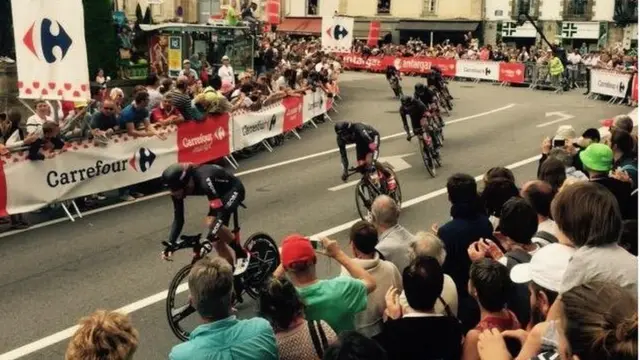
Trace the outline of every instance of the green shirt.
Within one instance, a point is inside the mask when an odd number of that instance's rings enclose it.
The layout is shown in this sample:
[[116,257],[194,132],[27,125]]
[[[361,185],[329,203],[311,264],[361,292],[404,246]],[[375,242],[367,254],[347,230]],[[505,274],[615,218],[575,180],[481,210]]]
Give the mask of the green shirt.
[[321,280],[309,286],[297,288],[298,292],[303,299],[306,305],[305,314],[307,320],[323,320],[329,324],[336,333],[355,329],[355,315],[360,312],[365,310],[367,306],[367,291],[366,287],[362,281],[346,276],[341,276],[327,280]]
[[227,11],[226,18],[226,20],[229,26],[236,26],[238,23],[238,17],[236,11],[233,7],[230,6]]

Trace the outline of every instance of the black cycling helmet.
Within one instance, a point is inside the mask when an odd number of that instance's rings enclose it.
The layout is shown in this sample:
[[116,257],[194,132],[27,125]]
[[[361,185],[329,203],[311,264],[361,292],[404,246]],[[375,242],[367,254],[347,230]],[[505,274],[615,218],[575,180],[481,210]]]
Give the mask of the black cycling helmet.
[[336,134],[341,135],[345,133],[350,128],[351,124],[347,122],[337,122],[334,126],[334,127]]
[[167,185],[171,191],[179,190],[185,188],[192,174],[193,168],[191,164],[177,163],[168,167],[163,171],[162,176],[163,183]]
[[404,106],[408,106],[412,104],[413,103],[413,99],[411,96],[403,95],[400,100],[403,107]]
[[417,93],[421,94],[425,92],[426,88],[424,84],[422,83],[417,83],[414,88],[416,93]]

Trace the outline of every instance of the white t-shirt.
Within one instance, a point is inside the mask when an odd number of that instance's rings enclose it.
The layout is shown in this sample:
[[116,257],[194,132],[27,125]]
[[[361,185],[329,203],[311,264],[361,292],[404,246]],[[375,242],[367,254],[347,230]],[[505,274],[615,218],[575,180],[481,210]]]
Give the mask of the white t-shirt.
[[52,121],[52,118],[48,116],[45,117],[45,119],[42,118],[36,114],[34,114],[27,119],[26,126],[27,133],[30,134],[39,131],[41,132],[42,126],[45,122],[50,121]]
[[226,66],[222,65],[218,71],[218,75],[221,79],[221,81],[223,81],[228,80],[234,87],[235,85],[235,80],[233,68],[230,66]]

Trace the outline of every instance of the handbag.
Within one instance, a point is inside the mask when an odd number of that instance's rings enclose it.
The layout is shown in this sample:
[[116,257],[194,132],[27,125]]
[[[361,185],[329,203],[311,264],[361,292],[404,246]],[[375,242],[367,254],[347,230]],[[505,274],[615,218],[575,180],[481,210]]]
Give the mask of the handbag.
[[328,348],[328,341],[325,333],[320,323],[321,322],[311,321],[308,320],[307,323],[308,327],[316,353],[321,360],[324,354],[324,349]]

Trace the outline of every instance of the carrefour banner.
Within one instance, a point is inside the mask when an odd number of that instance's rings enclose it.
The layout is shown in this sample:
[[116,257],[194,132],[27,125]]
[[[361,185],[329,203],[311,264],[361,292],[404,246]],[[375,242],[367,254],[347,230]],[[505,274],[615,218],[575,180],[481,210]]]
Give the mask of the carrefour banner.
[[623,98],[626,96],[628,88],[632,75],[628,73],[624,73],[606,70],[593,69],[591,72],[590,85],[590,92],[619,98]]

